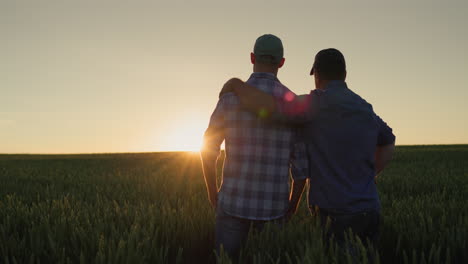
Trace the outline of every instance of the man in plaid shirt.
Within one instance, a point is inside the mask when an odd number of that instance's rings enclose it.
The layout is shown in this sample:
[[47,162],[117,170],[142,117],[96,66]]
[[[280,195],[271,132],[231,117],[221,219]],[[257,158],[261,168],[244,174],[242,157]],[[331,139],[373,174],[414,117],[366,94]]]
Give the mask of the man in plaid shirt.
[[[287,125],[265,121],[265,113],[261,111],[256,115],[242,110],[237,96],[231,92],[221,97],[211,117],[209,125],[204,136],[204,146],[201,155],[209,199],[213,207],[217,209],[216,216],[216,248],[219,253],[221,245],[227,254],[233,258],[237,258],[241,247],[247,236],[251,226],[260,231],[265,223],[272,221],[280,225],[295,212],[302,193],[308,172],[307,159],[305,151],[305,146],[299,139],[294,127]],[[251,61],[254,66],[254,72],[247,82],[261,90],[278,98],[293,98],[294,94],[279,81],[276,76],[279,68],[284,64],[282,41],[274,35],[263,35],[257,39],[251,57]],[[220,152],[220,146],[225,139],[226,154],[223,171],[223,178],[219,193],[216,184],[216,162]],[[290,196],[289,176],[291,170],[293,181],[293,189]]]

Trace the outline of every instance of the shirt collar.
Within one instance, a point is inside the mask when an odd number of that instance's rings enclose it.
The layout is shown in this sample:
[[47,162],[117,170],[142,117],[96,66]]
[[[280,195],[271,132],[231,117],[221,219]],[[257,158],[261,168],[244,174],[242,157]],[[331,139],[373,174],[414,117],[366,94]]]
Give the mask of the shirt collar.
[[266,72],[253,72],[250,77],[251,78],[262,78],[274,80],[279,81],[277,77],[272,73]]
[[312,90],[319,94],[319,95],[327,92],[328,91],[337,89],[342,88],[347,88],[347,85],[345,81],[337,80],[333,80],[329,82],[325,88],[326,89],[318,89]]
[[342,88],[342,87],[346,88],[347,86],[346,82],[345,81],[337,80],[333,80],[329,82],[326,87],[325,90],[333,89],[338,88]]

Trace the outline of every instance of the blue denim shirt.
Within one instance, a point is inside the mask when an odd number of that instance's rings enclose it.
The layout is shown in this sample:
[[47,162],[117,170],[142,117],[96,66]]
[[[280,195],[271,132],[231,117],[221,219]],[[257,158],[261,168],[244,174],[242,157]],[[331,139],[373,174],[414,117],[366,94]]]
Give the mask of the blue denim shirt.
[[349,89],[344,81],[331,81],[324,90],[313,90],[310,94],[298,96],[290,100],[280,99],[276,101],[277,109],[276,118],[288,123],[293,123],[302,125],[301,133],[303,142],[306,143],[309,166],[310,187],[309,192],[309,205],[316,205],[322,208],[339,213],[352,213],[381,208],[374,179],[375,173],[375,152],[377,146],[392,144],[395,140],[392,129],[374,113],[372,106],[359,96]]

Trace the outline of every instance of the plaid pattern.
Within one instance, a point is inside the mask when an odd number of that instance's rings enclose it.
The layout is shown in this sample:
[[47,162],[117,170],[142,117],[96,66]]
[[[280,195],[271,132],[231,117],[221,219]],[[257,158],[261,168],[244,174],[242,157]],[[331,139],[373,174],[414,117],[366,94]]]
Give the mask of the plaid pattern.
[[[297,140],[297,135],[292,127],[281,124],[269,122],[246,111],[241,111],[238,97],[230,92],[221,97],[211,118],[209,126],[204,135],[204,151],[219,154],[221,143],[225,140],[226,155],[223,171],[223,179],[218,199],[218,206],[230,215],[255,220],[271,220],[283,216],[288,209],[290,188],[289,183],[289,171],[295,180],[307,178],[308,172],[308,164],[305,145]],[[279,81],[273,74],[265,73],[253,73],[247,83],[278,98],[282,98],[293,95],[291,91],[283,85]]]

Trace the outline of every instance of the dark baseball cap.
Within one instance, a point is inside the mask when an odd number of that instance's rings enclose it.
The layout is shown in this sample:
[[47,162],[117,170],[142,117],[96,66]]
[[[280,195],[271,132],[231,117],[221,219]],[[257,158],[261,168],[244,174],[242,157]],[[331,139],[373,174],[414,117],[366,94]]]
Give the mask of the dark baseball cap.
[[[259,37],[256,41],[254,47],[254,54],[257,60],[264,62],[275,63],[279,63],[283,57],[283,47],[282,42],[277,36],[270,34],[266,34]],[[266,59],[261,56],[272,56],[268,61],[263,61]]]
[[316,54],[314,63],[309,75],[313,75],[315,71],[321,72],[334,75],[339,74],[346,72],[346,66],[345,59],[343,55],[339,50],[332,48],[327,48],[329,49],[324,49],[320,51]]

